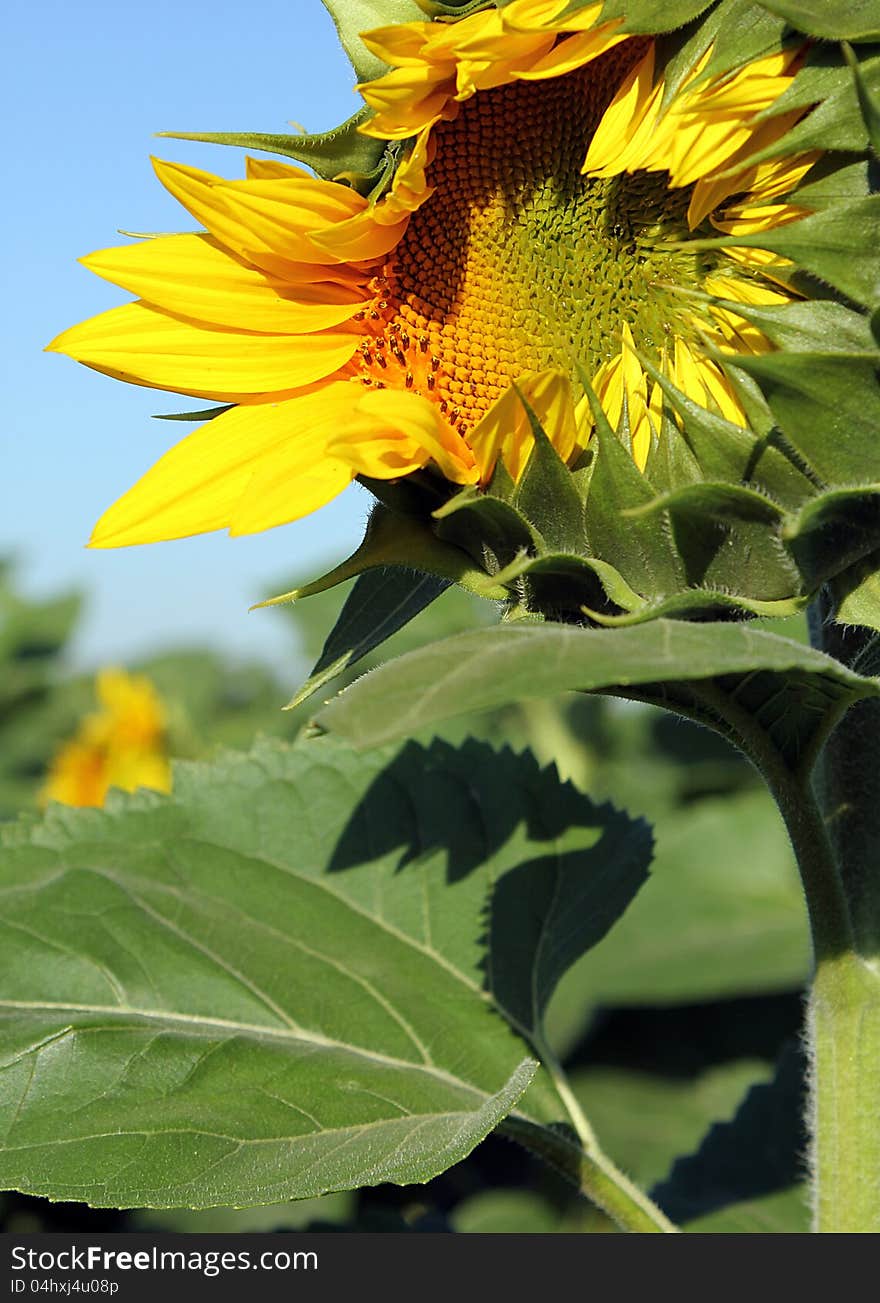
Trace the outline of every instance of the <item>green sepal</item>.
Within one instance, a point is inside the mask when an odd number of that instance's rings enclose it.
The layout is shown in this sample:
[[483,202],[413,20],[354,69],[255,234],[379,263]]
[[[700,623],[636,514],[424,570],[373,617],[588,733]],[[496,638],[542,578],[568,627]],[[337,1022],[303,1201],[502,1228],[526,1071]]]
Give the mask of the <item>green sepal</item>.
[[781,352],[762,355],[737,355],[736,366],[756,378],[785,436],[812,469],[827,485],[864,484],[880,479],[880,394],[877,389],[875,362],[841,355],[791,354]]
[[358,179],[360,183],[355,187],[365,192],[372,191],[388,167],[388,147],[386,142],[363,135],[357,128],[370,118],[370,110],[365,106],[341,125],[327,132],[311,134],[219,133],[187,133],[163,132],[158,134],[166,138],[224,145],[272,153],[288,157],[312,169],[321,178],[331,180],[341,176]]
[[815,212],[847,201],[865,198],[876,190],[875,178],[876,165],[866,158],[860,158],[854,161],[847,155],[828,153],[821,157],[791,193],[788,199],[800,206]]
[[357,476],[357,482],[367,489],[377,501],[394,513],[413,517],[422,520],[448,499],[450,486],[432,474],[417,471],[396,480],[384,480],[361,476]]
[[645,356],[639,353],[640,361],[655,382],[660,385],[666,399],[681,419],[683,436],[699,464],[702,479],[753,484],[771,494],[783,505],[796,505],[814,493],[814,485],[774,443],[772,431],[760,437],[702,406],[686,395]]
[[779,305],[747,304],[725,299],[710,299],[717,305],[739,315],[758,327],[777,347],[786,351],[841,355],[858,359],[869,358],[880,366],[880,350],[871,330],[869,319],[863,314],[832,300],[794,301]]
[[487,486],[487,491],[493,496],[511,504],[516,496],[517,486],[504,463],[503,459],[499,457],[494,468],[491,478]]
[[[540,556],[521,555],[493,577],[496,583],[511,587],[524,580],[534,589],[538,608],[544,610],[544,598],[558,610],[572,611],[583,607],[584,602],[608,601],[625,611],[637,610],[645,605],[645,599],[635,592],[612,565],[596,558],[564,553],[547,553]],[[555,602],[551,601],[554,590],[558,596]]]
[[783,524],[782,536],[792,554],[807,585],[814,589],[875,551],[880,545],[880,484],[828,490],[805,504]]
[[685,586],[687,582],[680,558],[672,545],[668,519],[655,517],[626,521],[622,515],[624,509],[653,502],[656,493],[611,428],[592,387],[583,380],[595,422],[594,442],[596,447],[595,464],[586,505],[585,521],[590,552],[613,565],[631,588],[643,595],[666,595]]
[[[866,557],[834,577],[826,586],[830,595],[834,619],[838,624],[866,626],[880,633],[880,550]],[[870,665],[859,663],[853,667],[863,674],[880,675],[880,658],[875,655]],[[874,653],[880,651],[880,643],[872,644]]]
[[584,523],[584,503],[577,490],[576,482],[549,439],[534,411],[523,396],[518,394],[530,422],[534,445],[524,472],[517,487],[513,505],[540,533],[548,550],[579,553],[586,543]]
[[683,29],[658,37],[657,46],[657,61],[663,68],[664,87],[661,102],[661,113],[665,111],[710,46],[723,20],[725,8],[729,6],[731,0],[723,0],[698,19]]
[[439,537],[467,553],[487,574],[503,568],[523,552],[535,553],[547,550],[542,536],[512,504],[468,486],[434,511],[435,531]]
[[[638,34],[661,34],[684,26],[700,16],[712,4],[714,0],[645,0],[634,6],[631,0],[605,0],[598,22],[604,23],[616,19],[622,19],[620,31]],[[580,0],[575,4],[570,5],[565,12],[575,12],[594,0]]]
[[847,0],[846,6],[842,6],[838,0],[760,0],[762,7],[784,18],[793,28],[815,38],[859,42],[880,40],[880,15],[876,0]]
[[352,666],[409,622],[445,591],[451,581],[432,575],[419,574],[411,570],[398,567],[384,567],[363,572],[357,579],[343,606],[336,623],[327,638],[320,656],[309,676],[284,709],[293,709]]
[[[475,568],[461,549],[437,538],[427,524],[411,516],[398,515],[378,503],[371,512],[363,542],[348,559],[315,581],[257,604],[252,610],[296,601],[330,589],[375,567],[397,566],[452,582],[486,597],[483,572]],[[504,598],[503,590],[491,595]]]
[[849,43],[844,43],[843,50],[848,65],[852,73],[861,113],[867,129],[870,142],[875,155],[880,156],[880,92],[870,86],[864,71]]
[[230,410],[235,404],[227,404],[188,412],[166,413],[153,413],[153,419],[172,421],[202,422],[211,420]]
[[584,607],[584,613],[596,623],[604,627],[626,627],[644,623],[659,618],[670,618],[700,620],[722,619],[726,615],[741,619],[744,613],[763,618],[786,618],[800,612],[807,605],[807,596],[762,601],[711,589],[693,588],[643,605],[639,610],[619,615],[609,615]]
[[686,571],[686,586],[744,596],[743,607],[749,609],[748,600],[777,602],[801,593],[800,575],[779,539],[784,513],[776,502],[756,490],[737,484],[704,482],[682,486],[638,508],[623,510],[624,522],[658,515],[671,521],[671,534]]
[[697,459],[674,419],[669,415],[668,404],[663,404],[660,437],[653,437],[644,468],[645,476],[658,493],[664,493],[680,485],[700,482],[704,477]]
[[703,481],[685,485],[659,495],[649,502],[636,507],[624,508],[621,514],[626,518],[637,519],[665,512],[680,512],[722,521],[739,521],[773,526],[780,525],[784,518],[784,512],[775,501],[754,489],[730,483]]
[[360,38],[360,34],[376,28],[416,21],[424,21],[424,12],[414,0],[322,0],[334,22],[340,41],[354,69],[358,81],[363,82],[377,78],[387,71],[387,65],[375,55],[369,51]]
[[[815,105],[811,112],[774,143],[750,156],[750,163],[815,149],[860,153],[868,146],[868,136],[855,82],[839,47],[818,47],[812,51],[808,62],[795,76],[791,85],[764,114],[768,118],[795,108]],[[880,56],[872,53],[860,62],[862,80],[872,96],[877,94],[880,86]]]
[[753,234],[689,241],[685,247],[692,249],[709,249],[733,247],[749,247],[769,250],[795,262],[803,269],[829,284],[857,303],[870,307],[880,302],[880,252],[877,241],[877,231],[880,226],[880,195],[873,195],[818,212],[775,229]]
[[720,17],[713,41],[711,57],[701,75],[702,81],[717,78],[781,49],[793,41],[784,20],[749,0],[723,0],[717,12]]

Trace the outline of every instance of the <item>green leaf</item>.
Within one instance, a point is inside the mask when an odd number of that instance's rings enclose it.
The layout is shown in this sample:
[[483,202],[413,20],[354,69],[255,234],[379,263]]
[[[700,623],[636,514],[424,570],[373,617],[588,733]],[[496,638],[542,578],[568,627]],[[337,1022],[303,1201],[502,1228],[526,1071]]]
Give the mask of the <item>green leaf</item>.
[[[655,828],[656,850],[650,878],[610,937],[578,962],[561,982],[549,1013],[550,1026],[568,1023],[567,1011],[610,1005],[680,1004],[791,989],[802,985],[810,966],[810,940],[800,881],[783,823],[766,791],[747,791],[724,798],[703,798],[658,818]],[[654,765],[673,762],[655,755]]]
[[804,1125],[805,1066],[800,1048],[790,1043],[782,1055],[772,1082],[752,1087],[732,1121],[713,1126],[694,1155],[676,1162],[668,1179],[652,1192],[666,1213],[684,1224],[720,1209],[798,1185],[803,1180],[807,1138]]
[[730,623],[703,624],[661,619],[631,629],[589,630],[555,623],[508,625],[453,637],[382,666],[347,689],[316,716],[319,725],[363,748],[411,734],[457,715],[571,690],[615,692],[655,700],[703,719],[701,684],[730,696],[768,730],[782,755],[797,764],[837,709],[862,698],[880,695],[880,683],[855,675],[832,658],[784,638]]
[[[291,591],[258,603],[254,609],[296,601],[323,592],[376,567],[397,566],[458,584],[485,597],[486,572],[476,568],[461,549],[438,538],[424,522],[412,516],[400,515],[377,503],[371,514],[364,539],[356,552],[344,562],[320,578]],[[490,595],[504,597],[504,590]]]
[[330,179],[349,173],[374,181],[382,170],[383,158],[387,151],[386,142],[363,135],[357,128],[370,117],[370,111],[365,106],[340,126],[324,133],[273,134],[250,132],[224,133],[186,133],[164,132],[158,134],[165,138],[224,145],[276,154],[291,158],[314,170],[321,178]]
[[782,1191],[727,1206],[723,1210],[691,1221],[684,1229],[689,1233],[724,1234],[803,1234],[809,1232],[809,1191],[806,1185],[794,1185]]
[[838,41],[880,41],[880,18],[876,0],[849,0],[844,9],[837,0],[760,0],[762,7],[782,17],[796,29],[814,37]]
[[843,48],[847,63],[853,75],[858,101],[874,154],[880,156],[880,94],[869,84],[867,76],[853,50],[848,44],[844,44]]
[[356,663],[419,614],[449,586],[449,581],[396,567],[366,571],[358,577],[310,675],[288,704],[288,709],[295,708],[324,686]]
[[[651,843],[647,826],[587,800],[531,759],[472,742],[457,751],[443,744],[362,758],[324,740],[289,747],[263,742],[249,755],[226,754],[210,765],[179,765],[171,796],[116,794],[103,812],[53,807],[45,818],[5,829],[0,875],[4,935],[0,1040],[6,1092],[0,1102],[0,1179],[5,1187],[105,1206],[190,1206],[269,1203],[380,1182],[422,1182],[462,1158],[514,1107],[534,1074],[528,1040],[564,967],[605,932],[645,878]],[[549,1081],[539,1075],[521,1108],[541,1125],[562,1115]]]
[[379,27],[424,20],[424,13],[415,0],[322,0],[335,24],[340,41],[353,66],[359,82],[371,80],[382,75],[387,69],[387,65],[368,50],[360,38],[360,34]]
[[499,1189],[485,1190],[458,1204],[451,1215],[452,1229],[458,1234],[553,1234],[565,1230],[559,1224],[559,1216],[550,1203],[535,1193],[524,1189]]

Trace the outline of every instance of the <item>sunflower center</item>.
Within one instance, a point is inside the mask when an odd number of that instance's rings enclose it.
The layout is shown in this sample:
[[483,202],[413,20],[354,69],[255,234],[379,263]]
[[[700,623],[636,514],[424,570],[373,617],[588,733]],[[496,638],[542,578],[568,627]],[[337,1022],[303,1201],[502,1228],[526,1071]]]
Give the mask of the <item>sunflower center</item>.
[[[687,234],[688,189],[669,190],[665,174],[644,172],[604,179],[584,177],[580,171],[590,138],[623,78],[645,52],[646,41],[635,37],[577,72],[544,81],[519,82],[478,94],[462,106],[456,120],[435,127],[437,150],[427,178],[435,192],[413,216],[402,240],[389,258],[378,286],[374,336],[362,348],[361,368],[367,381],[400,383],[435,397],[464,434],[523,371],[555,366],[573,372],[575,357],[591,374],[619,351],[622,325],[629,323],[637,345],[657,352],[664,347],[676,309],[664,286],[699,284],[706,270],[698,255],[662,247],[667,240]],[[675,323],[677,333],[687,332],[683,318]]]

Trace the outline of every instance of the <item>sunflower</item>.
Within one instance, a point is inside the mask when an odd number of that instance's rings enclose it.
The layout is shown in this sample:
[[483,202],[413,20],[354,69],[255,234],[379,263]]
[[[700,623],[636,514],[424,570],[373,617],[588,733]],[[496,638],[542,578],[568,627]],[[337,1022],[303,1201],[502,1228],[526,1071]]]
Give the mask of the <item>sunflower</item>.
[[144,787],[163,792],[170,791],[171,779],[165,739],[167,722],[165,709],[152,682],[144,675],[131,675],[121,669],[105,668],[96,677],[95,692],[99,708],[83,717],[74,736],[63,744],[52,759],[41,795],[42,803],[51,800],[73,806],[102,806],[109,790],[114,787],[128,792]]
[[534,448],[534,415],[564,463],[575,468],[594,435],[596,415],[583,394],[587,376],[613,429],[625,428],[633,460],[642,469],[661,428],[660,374],[696,403],[739,426],[746,423],[740,399],[718,358],[727,353],[762,354],[771,344],[735,307],[785,304],[794,297],[787,260],[755,246],[707,247],[705,236],[754,236],[796,221],[805,212],[787,197],[818,157],[812,150],[755,163],[751,157],[781,139],[805,109],[769,113],[794,82],[804,43],[788,45],[712,77],[710,45],[676,82],[668,80],[657,39],[601,20],[601,4],[573,7],[564,0],[514,0],[452,21],[405,22],[363,34],[363,42],[390,70],[358,87],[369,112],[361,128],[396,164],[382,193],[362,194],[345,179],[321,179],[281,161],[247,159],[245,179],[230,181],[190,166],[156,161],[157,177],[204,229],[99,251],[82,260],[93,271],[139,298],[63,332],[49,347],[121,380],[210,400],[221,408],[164,456],[98,521],[91,544],[108,548],[227,529],[235,536],[264,530],[317,510],[356,478],[390,482],[422,472],[448,486],[486,487],[500,463],[516,483]]

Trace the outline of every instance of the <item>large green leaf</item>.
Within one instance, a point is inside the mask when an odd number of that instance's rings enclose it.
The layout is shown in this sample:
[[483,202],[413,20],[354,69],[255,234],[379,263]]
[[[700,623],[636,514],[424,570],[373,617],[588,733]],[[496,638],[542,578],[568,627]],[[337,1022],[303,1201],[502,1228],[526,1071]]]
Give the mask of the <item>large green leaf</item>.
[[[205,1206],[277,1202],[365,1184],[423,1181],[460,1159],[515,1106],[534,1072],[530,1044],[539,1038],[543,1010],[564,968],[601,937],[643,882],[651,849],[648,826],[590,802],[530,758],[472,743],[358,757],[335,743],[309,741],[290,748],[265,741],[249,755],[226,754],[212,765],[179,765],[172,796],[116,796],[102,812],[61,808],[5,831],[2,863],[2,1063],[0,1178],[4,1186],[102,1205]],[[563,1115],[548,1080],[538,1077],[523,1106],[539,1124]]]
[[855,675],[833,659],[810,648],[742,624],[689,622],[659,619],[630,629],[592,630],[552,623],[502,626],[450,638],[385,665],[359,680],[320,711],[317,723],[362,748],[414,733],[455,715],[570,690],[619,692],[657,700],[700,718],[705,683],[761,723],[782,755],[796,764],[835,711],[863,697],[880,695],[879,682]]

